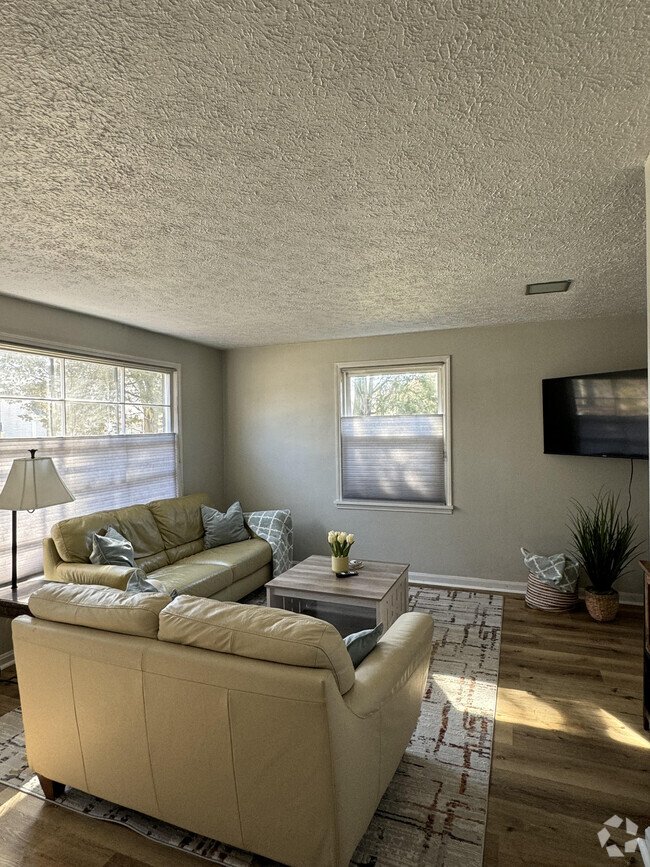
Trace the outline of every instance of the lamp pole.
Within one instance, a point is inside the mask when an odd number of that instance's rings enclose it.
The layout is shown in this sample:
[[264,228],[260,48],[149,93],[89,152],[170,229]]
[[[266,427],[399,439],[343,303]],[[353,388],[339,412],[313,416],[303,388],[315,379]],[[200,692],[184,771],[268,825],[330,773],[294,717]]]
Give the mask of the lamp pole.
[[17,514],[16,510],[12,510],[12,545],[11,547],[12,563],[11,584],[12,592],[17,592]]

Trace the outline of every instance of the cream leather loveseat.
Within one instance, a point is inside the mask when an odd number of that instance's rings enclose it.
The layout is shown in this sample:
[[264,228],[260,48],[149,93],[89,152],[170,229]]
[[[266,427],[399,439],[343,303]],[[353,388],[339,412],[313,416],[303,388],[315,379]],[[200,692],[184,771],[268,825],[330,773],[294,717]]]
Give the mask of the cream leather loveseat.
[[110,526],[130,541],[134,548],[136,567],[144,570],[148,581],[165,593],[173,591],[224,600],[237,600],[266,583],[272,576],[272,550],[268,542],[253,536],[251,539],[204,550],[204,530],[201,515],[201,504],[212,505],[206,492],[182,496],[63,520],[52,527],[51,536],[44,540],[43,547],[45,578],[52,581],[94,584],[124,589],[136,569],[128,566],[103,566],[90,564],[93,534]]
[[183,596],[174,599],[155,593],[130,594],[105,588],[50,584],[30,596],[32,615],[13,620],[13,636],[29,763],[49,796],[56,795],[57,784],[65,784],[223,842],[296,867],[341,867],[347,865],[401,759],[418,718],[429,662],[434,621],[423,613],[402,614],[356,670],[335,627],[314,618],[263,607]]

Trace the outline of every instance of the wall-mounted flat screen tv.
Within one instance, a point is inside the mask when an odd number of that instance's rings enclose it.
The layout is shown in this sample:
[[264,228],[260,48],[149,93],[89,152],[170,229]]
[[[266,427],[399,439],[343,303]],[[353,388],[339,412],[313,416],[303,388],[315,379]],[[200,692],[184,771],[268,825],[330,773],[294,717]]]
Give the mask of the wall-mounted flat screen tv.
[[635,458],[648,458],[648,390],[647,369],[639,369],[542,380],[544,432],[544,453],[551,454]]

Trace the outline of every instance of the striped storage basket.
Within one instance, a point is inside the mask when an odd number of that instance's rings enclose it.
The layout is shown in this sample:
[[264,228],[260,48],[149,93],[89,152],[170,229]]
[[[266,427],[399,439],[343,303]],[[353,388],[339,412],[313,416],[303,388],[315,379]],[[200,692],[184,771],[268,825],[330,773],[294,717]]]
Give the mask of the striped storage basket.
[[542,581],[531,572],[529,572],[525,602],[528,607],[556,612],[571,611],[578,603],[579,598],[577,589],[573,592],[563,592]]

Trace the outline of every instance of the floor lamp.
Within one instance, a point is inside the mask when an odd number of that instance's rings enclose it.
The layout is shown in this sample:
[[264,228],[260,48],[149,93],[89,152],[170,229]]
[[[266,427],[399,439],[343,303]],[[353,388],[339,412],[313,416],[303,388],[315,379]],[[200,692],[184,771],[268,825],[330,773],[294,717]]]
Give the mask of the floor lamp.
[[32,512],[37,509],[73,501],[75,499],[61,479],[50,457],[35,458],[36,449],[29,449],[31,458],[14,460],[0,496],[0,509],[12,511],[12,568],[11,583],[12,591],[17,591],[17,511],[25,511]]

